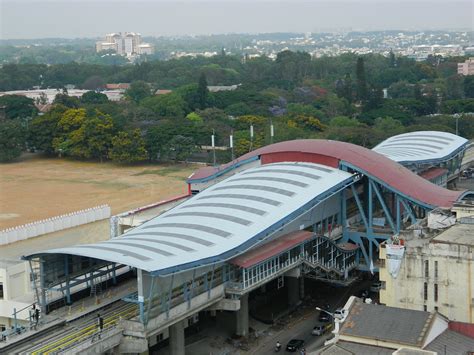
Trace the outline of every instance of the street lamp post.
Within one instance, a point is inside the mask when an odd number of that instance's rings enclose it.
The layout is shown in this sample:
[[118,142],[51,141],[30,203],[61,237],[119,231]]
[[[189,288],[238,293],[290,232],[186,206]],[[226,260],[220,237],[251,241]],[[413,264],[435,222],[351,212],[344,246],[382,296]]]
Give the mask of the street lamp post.
[[334,319],[336,319],[334,316],[334,314],[319,307],[316,307],[316,310],[327,313],[328,314]]
[[460,114],[457,113],[453,115],[455,117],[456,121],[456,127],[455,125],[456,129],[455,127],[456,131],[456,135],[459,135],[459,125],[458,121],[459,123]]
[[339,332],[340,324],[342,320],[334,316],[334,314],[325,310],[320,308],[321,307],[316,307],[316,311],[317,310],[321,312],[324,312],[328,314],[332,317],[334,321],[335,327],[333,331],[333,333],[337,335]]

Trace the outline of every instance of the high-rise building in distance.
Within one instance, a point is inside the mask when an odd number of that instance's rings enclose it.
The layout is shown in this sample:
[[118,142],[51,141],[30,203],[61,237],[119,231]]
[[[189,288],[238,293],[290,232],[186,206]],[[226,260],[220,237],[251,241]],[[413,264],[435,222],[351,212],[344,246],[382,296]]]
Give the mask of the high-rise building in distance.
[[134,55],[147,54],[153,54],[153,48],[151,44],[141,42],[141,35],[138,33],[130,32],[120,33],[111,33],[105,35],[105,40],[96,42],[96,51],[98,52],[106,50],[114,50],[117,54],[125,56],[130,57]]
[[458,63],[458,68],[457,73],[461,75],[467,76],[470,75],[474,75],[474,58],[469,58],[463,63]]

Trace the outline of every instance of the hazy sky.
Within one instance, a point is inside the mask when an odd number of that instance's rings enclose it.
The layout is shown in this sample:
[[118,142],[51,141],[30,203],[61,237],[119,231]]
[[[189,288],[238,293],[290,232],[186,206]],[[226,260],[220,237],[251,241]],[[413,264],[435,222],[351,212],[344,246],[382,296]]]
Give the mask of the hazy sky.
[[208,1],[198,0],[121,0],[0,0],[0,39],[59,37],[73,38],[80,37],[102,37],[106,32],[132,31],[139,32],[146,36],[223,33],[290,32],[315,32],[323,30],[351,29],[356,30],[402,29],[474,29],[474,0],[379,0],[375,1],[359,0],[231,0]]

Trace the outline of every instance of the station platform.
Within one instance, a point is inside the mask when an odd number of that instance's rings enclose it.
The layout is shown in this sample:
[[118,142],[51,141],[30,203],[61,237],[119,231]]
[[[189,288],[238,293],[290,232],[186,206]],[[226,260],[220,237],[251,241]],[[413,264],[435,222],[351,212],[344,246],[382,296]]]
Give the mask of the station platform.
[[136,292],[136,281],[134,278],[123,282],[116,286],[111,287],[102,294],[97,296],[93,296],[87,297],[75,302],[70,306],[63,306],[55,310],[44,316],[40,316],[40,320],[36,328],[30,326],[24,332],[7,337],[5,341],[0,342],[0,353],[8,353],[17,352],[15,349],[24,347],[26,343],[31,341],[36,338],[40,338],[49,333],[58,330],[67,324],[91,315],[95,316],[95,314],[108,307],[119,301],[131,293]]

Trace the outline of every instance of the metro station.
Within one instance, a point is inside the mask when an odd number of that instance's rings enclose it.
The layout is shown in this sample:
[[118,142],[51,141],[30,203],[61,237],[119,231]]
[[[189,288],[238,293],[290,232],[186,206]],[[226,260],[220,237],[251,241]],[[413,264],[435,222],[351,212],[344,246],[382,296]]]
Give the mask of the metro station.
[[203,167],[187,179],[190,194],[156,216],[138,225],[128,225],[112,218],[111,239],[103,242],[39,251],[22,257],[30,264],[37,303],[45,314],[62,307],[68,307],[84,299],[128,283],[133,289],[121,298],[119,316],[106,320],[104,333],[99,341],[85,343],[87,332],[66,344],[41,345],[36,349],[37,353],[79,349],[85,351],[143,353],[165,337],[169,337],[171,354],[184,354],[184,330],[203,312],[235,312],[235,334],[247,337],[249,330],[249,293],[271,282],[287,286],[290,303],[296,304],[304,294],[304,279],[308,277],[349,285],[360,272],[378,272],[378,251],[381,243],[397,237],[400,231],[414,225],[431,211],[440,208],[449,209],[456,203],[474,198],[474,192],[449,190],[459,177],[463,156],[469,141],[448,132],[422,131],[403,134],[389,138],[371,150],[353,144],[326,140],[299,140],[276,143],[250,152],[224,165]]

